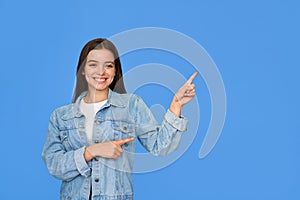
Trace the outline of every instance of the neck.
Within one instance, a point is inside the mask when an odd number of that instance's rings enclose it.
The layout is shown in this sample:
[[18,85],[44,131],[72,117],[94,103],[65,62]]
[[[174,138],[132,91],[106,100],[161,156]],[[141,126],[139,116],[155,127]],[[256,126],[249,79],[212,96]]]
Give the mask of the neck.
[[103,101],[108,99],[108,94],[109,90],[107,89],[108,90],[100,91],[95,90],[91,91],[89,90],[86,97],[85,98],[85,102],[88,103],[95,103]]

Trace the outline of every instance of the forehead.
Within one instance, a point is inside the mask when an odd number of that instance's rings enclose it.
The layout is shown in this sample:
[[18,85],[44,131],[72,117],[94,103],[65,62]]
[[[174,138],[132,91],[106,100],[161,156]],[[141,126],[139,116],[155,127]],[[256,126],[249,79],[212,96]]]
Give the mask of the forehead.
[[88,55],[87,56],[87,61],[91,60],[95,60],[100,62],[113,61],[114,61],[114,57],[111,51],[110,51],[106,49],[98,49],[90,51]]

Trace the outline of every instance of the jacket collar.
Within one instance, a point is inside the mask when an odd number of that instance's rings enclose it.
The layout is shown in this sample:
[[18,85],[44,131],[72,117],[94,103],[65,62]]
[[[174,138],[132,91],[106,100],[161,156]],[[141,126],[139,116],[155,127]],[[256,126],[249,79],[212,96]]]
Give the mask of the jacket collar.
[[[71,110],[71,112],[67,112],[62,118],[66,120],[69,119],[76,117],[80,117],[84,115],[82,113],[80,110],[80,103],[83,98],[86,97],[87,93],[87,91],[85,91],[80,94],[80,95],[72,105]],[[109,88],[108,99],[107,101],[102,108],[112,106],[110,105],[117,107],[126,107],[126,103],[124,99],[123,97],[122,99],[122,94],[117,94],[119,93],[114,92],[110,89]]]
[[[125,102],[123,97],[122,99],[122,94],[117,93],[113,91],[110,88],[108,94],[108,99],[106,104],[104,105],[110,105],[108,106],[112,105],[118,107],[124,107],[126,106],[126,102]],[[79,96],[74,104],[79,108],[80,102],[85,96],[86,98],[87,92],[88,91],[83,91],[85,92],[82,92],[80,96]]]

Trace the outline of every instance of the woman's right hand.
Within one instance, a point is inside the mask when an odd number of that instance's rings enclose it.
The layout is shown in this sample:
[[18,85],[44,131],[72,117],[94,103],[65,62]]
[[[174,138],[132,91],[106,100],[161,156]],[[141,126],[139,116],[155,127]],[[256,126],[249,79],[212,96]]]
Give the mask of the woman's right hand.
[[111,158],[116,159],[120,157],[124,150],[123,150],[121,146],[126,143],[134,140],[134,138],[127,138],[127,139],[111,141],[101,143],[93,144],[87,147],[86,147],[84,155],[86,162],[88,162],[94,158],[95,157],[99,156],[105,158]]

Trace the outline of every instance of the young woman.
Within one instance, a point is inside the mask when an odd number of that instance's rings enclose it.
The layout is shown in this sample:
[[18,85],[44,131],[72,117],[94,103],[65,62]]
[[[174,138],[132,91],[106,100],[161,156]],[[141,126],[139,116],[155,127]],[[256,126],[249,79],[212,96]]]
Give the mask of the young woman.
[[161,125],[158,125],[151,112],[139,96],[132,94],[127,94],[123,82],[121,64],[117,50],[113,43],[106,39],[99,38],[91,41],[86,44],[81,52],[77,68],[76,86],[73,98],[73,103],[56,109],[51,115],[46,140],[43,151],[42,157],[50,173],[62,181],[60,196],[60,200],[86,200],[90,199],[97,200],[133,200],[133,190],[131,174],[133,166],[133,157],[135,150],[135,137],[151,153],[155,155],[165,155],[175,150],[180,142],[181,134],[187,127],[187,119],[180,116],[183,105],[191,101],[195,94],[195,85],[191,83],[198,73],[194,73],[175,95]]

